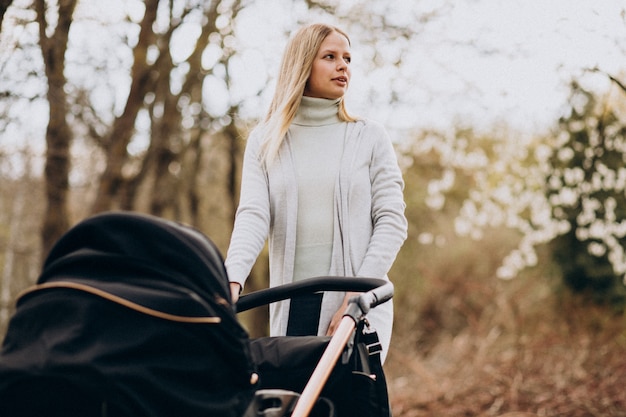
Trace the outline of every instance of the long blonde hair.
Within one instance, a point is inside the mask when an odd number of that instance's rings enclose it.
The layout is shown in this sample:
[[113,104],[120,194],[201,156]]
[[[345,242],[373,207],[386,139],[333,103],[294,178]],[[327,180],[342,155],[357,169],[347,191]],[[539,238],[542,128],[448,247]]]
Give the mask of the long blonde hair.
[[[282,59],[275,92],[267,114],[263,122],[264,141],[262,151],[262,156],[266,164],[271,164],[275,158],[300,105],[307,82],[310,76],[313,63],[322,43],[330,33],[336,32],[346,37],[350,45],[348,34],[333,26],[317,23],[300,28],[289,41],[285,49]],[[358,120],[348,114],[342,97],[339,104],[338,117],[343,121],[350,122]]]

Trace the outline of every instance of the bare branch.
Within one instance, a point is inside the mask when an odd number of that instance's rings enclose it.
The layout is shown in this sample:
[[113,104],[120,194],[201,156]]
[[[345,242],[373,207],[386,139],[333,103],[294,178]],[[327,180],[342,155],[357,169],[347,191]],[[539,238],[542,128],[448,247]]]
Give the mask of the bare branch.
[[[158,7],[158,0],[146,0],[145,14],[140,26],[141,26],[138,43],[134,50],[134,62],[131,72],[132,82],[125,108],[121,116],[116,118],[109,135],[107,154],[107,165],[101,177],[96,199],[92,208],[93,213],[105,211],[111,208],[113,197],[122,180],[122,169],[127,159],[126,148],[133,134],[137,114],[142,106],[146,93],[151,90],[154,83],[153,71],[147,60],[149,47],[154,44],[156,36],[153,31],[153,25],[156,20]],[[162,54],[157,60],[162,59]]]
[[626,93],[626,84],[625,84],[617,78],[614,76],[603,70],[602,70],[596,66],[597,67],[589,68],[588,67],[587,71],[600,73],[606,76],[610,80],[614,83],[625,93]]

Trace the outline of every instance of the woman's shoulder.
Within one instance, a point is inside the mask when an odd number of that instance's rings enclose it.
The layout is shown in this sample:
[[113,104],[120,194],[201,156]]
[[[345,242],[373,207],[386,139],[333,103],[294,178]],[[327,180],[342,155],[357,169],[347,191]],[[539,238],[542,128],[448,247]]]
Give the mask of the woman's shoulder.
[[263,134],[263,123],[259,123],[254,126],[249,129],[248,128],[247,140],[259,140],[260,136],[261,138]]
[[256,149],[260,148],[264,140],[265,136],[265,130],[263,125],[264,124],[260,123],[255,126],[251,128],[248,132],[247,137],[245,134],[244,137],[246,138],[247,146]]

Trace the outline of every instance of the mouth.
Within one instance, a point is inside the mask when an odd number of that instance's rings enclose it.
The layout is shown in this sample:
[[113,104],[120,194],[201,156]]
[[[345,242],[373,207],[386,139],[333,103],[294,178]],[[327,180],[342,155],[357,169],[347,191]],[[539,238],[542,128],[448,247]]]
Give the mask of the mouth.
[[338,77],[332,79],[332,80],[339,83],[343,84],[347,84],[348,82],[348,78],[345,76],[340,76]]

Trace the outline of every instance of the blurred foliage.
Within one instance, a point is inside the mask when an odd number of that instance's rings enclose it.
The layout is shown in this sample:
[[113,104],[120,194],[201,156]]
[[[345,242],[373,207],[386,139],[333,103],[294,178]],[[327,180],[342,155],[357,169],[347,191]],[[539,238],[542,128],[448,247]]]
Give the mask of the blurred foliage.
[[[486,134],[459,128],[452,132],[427,132],[416,138],[404,152],[407,183],[422,189],[407,191],[407,201],[417,212],[412,214],[419,218],[415,236],[419,242],[448,247],[451,239],[475,241],[487,247],[493,240],[494,230],[510,230],[512,238],[508,252],[504,253],[494,275],[504,279],[514,279],[525,269],[539,265],[538,249],[547,246],[552,252],[552,259],[559,268],[564,286],[569,290],[585,293],[594,300],[623,308],[626,301],[624,278],[626,271],[626,256],[624,250],[626,239],[626,122],[623,98],[626,91],[615,77],[609,77],[614,86],[604,93],[584,88],[585,76],[571,85],[571,94],[565,115],[556,122],[553,131],[541,136],[529,137],[501,126]],[[428,231],[436,224],[438,218],[451,224],[437,232]]]
[[556,262],[561,268],[565,285],[576,292],[588,293],[595,300],[624,308],[626,301],[626,289],[624,282],[626,271],[626,193],[626,120],[618,107],[608,100],[584,89],[579,83],[575,82],[571,86],[570,113],[561,119],[557,146],[549,160],[552,171],[547,180],[547,195],[551,205],[554,219],[567,222],[570,230],[553,239],[550,245]]
[[[409,145],[399,148],[400,162],[404,170],[406,213],[409,223],[409,235],[389,275],[397,289],[395,298],[397,317],[395,324],[396,333],[411,345],[425,351],[436,344],[444,334],[460,332],[477,319],[485,306],[495,295],[498,287],[497,272],[505,256],[518,245],[520,233],[491,223],[490,217],[482,214],[471,217],[472,226],[464,230],[460,214],[469,200],[485,201],[478,198],[479,190],[487,184],[499,184],[506,175],[505,166],[495,170],[488,169],[502,156],[503,137],[496,131],[489,133],[478,133],[469,128],[459,127],[450,132],[434,131],[419,132]],[[476,279],[494,281],[492,286],[478,287],[474,284]]]

